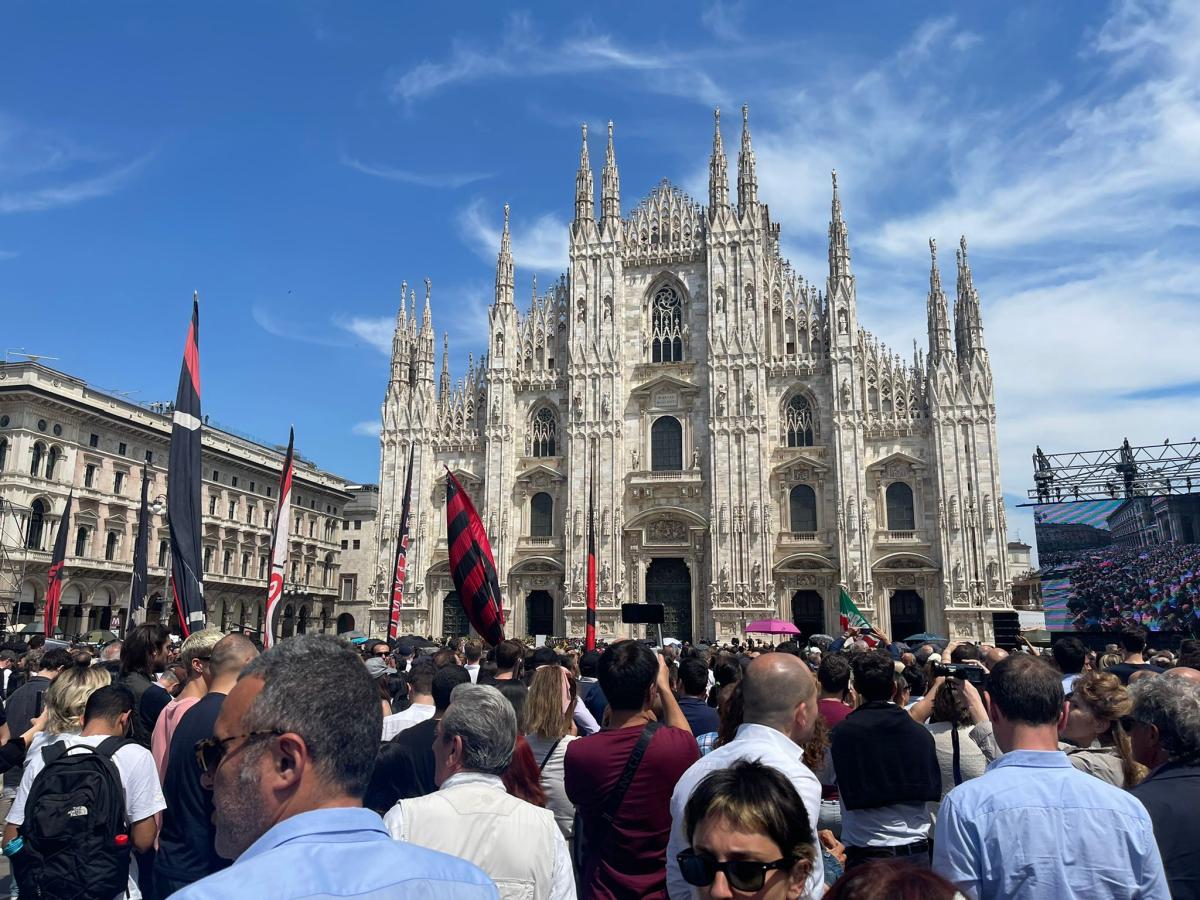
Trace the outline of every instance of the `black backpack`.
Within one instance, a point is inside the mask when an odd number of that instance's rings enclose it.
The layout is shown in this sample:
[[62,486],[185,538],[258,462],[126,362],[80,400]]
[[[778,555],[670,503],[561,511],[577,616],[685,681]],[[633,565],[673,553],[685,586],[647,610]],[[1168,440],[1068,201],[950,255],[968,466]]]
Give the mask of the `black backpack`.
[[127,889],[132,845],[126,818],[124,788],[112,754],[131,741],[116,736],[105,739],[99,746],[75,745],[69,748],[62,740],[42,749],[45,765],[35,778],[26,801],[24,822],[18,830],[24,844],[10,860],[22,900],[41,898],[48,900],[110,900]]

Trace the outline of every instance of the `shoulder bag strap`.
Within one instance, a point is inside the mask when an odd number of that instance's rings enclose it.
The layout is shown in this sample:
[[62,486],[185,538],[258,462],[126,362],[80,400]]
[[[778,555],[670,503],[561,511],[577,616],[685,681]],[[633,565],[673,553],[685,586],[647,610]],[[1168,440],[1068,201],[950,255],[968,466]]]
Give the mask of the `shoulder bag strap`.
[[951,732],[952,748],[952,758],[953,780],[956,786],[962,783],[960,739],[957,726],[952,724]]
[[539,774],[543,771],[557,748],[561,743],[563,739],[561,736],[559,739],[554,742],[539,765]]
[[621,776],[601,816],[611,826],[644,756],[654,734],[659,728],[661,723],[655,721],[647,723],[627,761]]

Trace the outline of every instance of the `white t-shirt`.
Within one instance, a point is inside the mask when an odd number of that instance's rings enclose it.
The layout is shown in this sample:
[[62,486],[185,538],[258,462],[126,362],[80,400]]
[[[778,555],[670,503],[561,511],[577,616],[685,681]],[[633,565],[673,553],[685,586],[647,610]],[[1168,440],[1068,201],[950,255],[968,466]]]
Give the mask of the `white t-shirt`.
[[[156,766],[150,751],[139,745],[130,743],[120,748],[112,757],[119,772],[125,796],[125,810],[127,821],[131,824],[153,816],[167,807],[160,786]],[[7,817],[8,824],[20,825],[24,823],[26,802],[34,779],[44,766],[44,758],[39,747],[35,744],[28,754],[22,779],[15,799]],[[68,748],[85,744],[97,748],[108,736],[60,735],[42,742],[42,747],[64,740]],[[140,900],[142,896],[137,885],[137,866],[135,858],[131,862],[127,891],[117,895],[116,899]]]
[[389,741],[405,729],[433,717],[436,710],[433,704],[413,704],[405,710],[383,718],[382,727],[382,741]]

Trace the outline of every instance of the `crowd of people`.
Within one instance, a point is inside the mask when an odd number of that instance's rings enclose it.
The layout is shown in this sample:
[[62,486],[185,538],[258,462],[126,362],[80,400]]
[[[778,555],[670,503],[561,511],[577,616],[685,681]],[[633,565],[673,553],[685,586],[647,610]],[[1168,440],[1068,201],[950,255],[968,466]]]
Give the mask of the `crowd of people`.
[[1067,602],[1073,628],[1083,631],[1103,630],[1116,632],[1128,626],[1144,627],[1152,631],[1180,632],[1200,637],[1200,544],[1163,543],[1146,547],[1109,547],[1066,554],[1047,554],[1042,560],[1044,577],[1068,577],[1072,591]]
[[619,640],[593,651],[504,641],[492,649],[463,639],[347,642],[331,636],[299,635],[262,652],[245,634],[197,631],[175,648],[162,626],[144,623],[96,654],[81,649],[11,648],[0,651],[1,767],[5,774],[4,851],[14,874],[14,897],[207,899],[233,897],[702,898],[1133,898],[1200,898],[1200,835],[1186,825],[1200,802],[1200,642],[1185,641],[1177,654],[1147,656],[1145,630],[1126,628],[1117,654],[1095,654],[1074,637],[1064,637],[1047,653],[951,641],[908,647],[876,633],[799,643],[653,647],[646,641]]

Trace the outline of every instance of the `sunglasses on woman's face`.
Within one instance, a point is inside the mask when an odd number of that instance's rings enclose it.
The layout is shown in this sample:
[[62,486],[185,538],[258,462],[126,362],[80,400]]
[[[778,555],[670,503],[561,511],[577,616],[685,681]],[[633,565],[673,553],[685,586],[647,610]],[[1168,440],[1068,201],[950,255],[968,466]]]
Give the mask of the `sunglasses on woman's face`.
[[794,859],[784,858],[768,863],[749,860],[731,860],[720,862],[710,853],[687,850],[677,856],[682,876],[689,884],[699,887],[711,885],[719,871],[724,874],[731,888],[738,891],[752,893],[762,889],[768,872],[772,870],[787,870],[795,863]]

